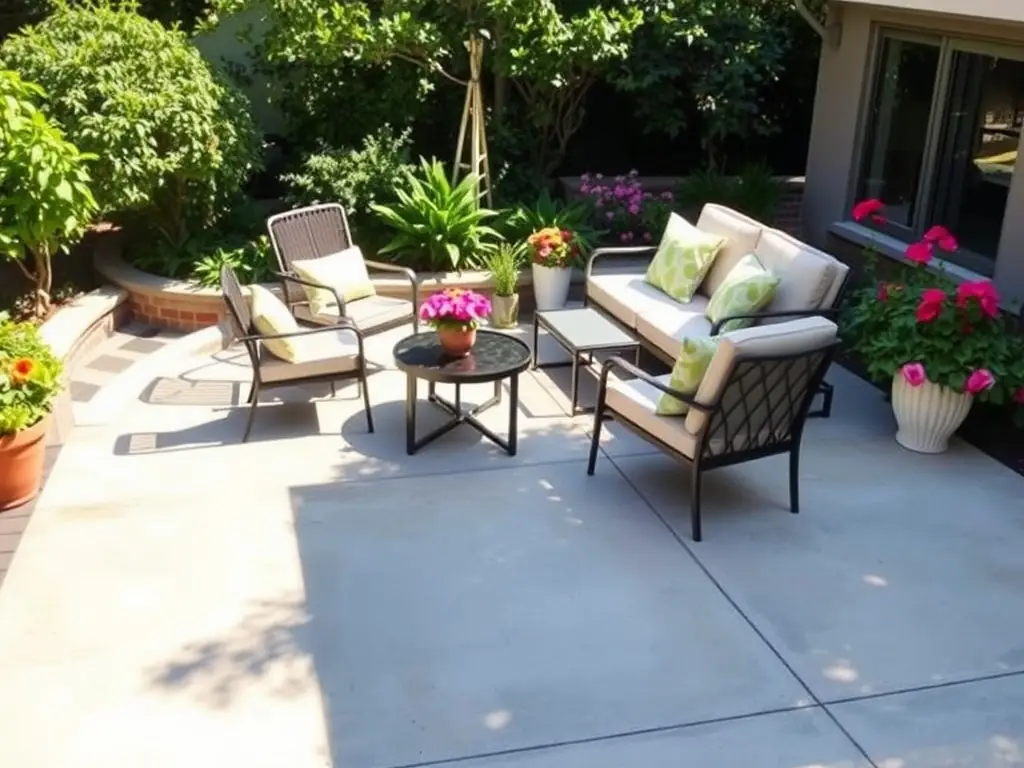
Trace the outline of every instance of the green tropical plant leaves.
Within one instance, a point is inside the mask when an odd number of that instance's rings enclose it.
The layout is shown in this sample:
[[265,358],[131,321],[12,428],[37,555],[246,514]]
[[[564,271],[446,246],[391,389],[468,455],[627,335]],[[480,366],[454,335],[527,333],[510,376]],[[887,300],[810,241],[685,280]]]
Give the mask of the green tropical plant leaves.
[[371,208],[385,225],[393,230],[393,238],[378,252],[382,254],[395,253],[404,263],[432,270],[457,270],[480,267],[500,236],[496,230],[482,222],[496,216],[497,212],[477,205],[477,177],[469,174],[452,187],[442,162],[421,158],[417,173],[407,172],[404,189],[400,187],[395,190],[396,203],[392,205],[371,204]]

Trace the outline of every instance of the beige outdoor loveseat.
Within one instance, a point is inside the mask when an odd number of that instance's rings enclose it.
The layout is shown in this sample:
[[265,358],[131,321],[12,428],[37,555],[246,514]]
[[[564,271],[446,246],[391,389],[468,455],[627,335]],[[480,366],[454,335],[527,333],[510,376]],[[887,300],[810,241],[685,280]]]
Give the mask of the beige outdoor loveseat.
[[[745,317],[753,318],[755,325],[789,321],[801,317],[820,315],[833,318],[849,272],[848,267],[833,257],[792,237],[722,205],[706,204],[695,225],[698,229],[727,238],[726,242],[693,298],[682,304],[643,280],[647,266],[658,245],[597,248],[591,256],[586,267],[586,304],[604,313],[640,340],[644,347],[669,364],[676,360],[683,339],[714,335],[729,318],[720,319],[714,326],[705,316],[709,298],[733,267],[748,253],[756,254],[761,263],[781,280],[771,303],[761,311]],[[816,415],[830,415],[831,387],[823,383],[824,405]]]

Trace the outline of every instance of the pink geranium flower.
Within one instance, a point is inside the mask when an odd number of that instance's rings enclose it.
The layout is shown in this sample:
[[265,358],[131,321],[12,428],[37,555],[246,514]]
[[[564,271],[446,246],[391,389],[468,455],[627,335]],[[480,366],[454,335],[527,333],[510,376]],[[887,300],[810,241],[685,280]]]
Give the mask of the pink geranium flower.
[[928,243],[932,244],[947,252],[952,252],[958,250],[958,243],[956,239],[945,226],[937,225],[930,228],[924,235],[923,240]]
[[927,289],[922,292],[921,301],[916,311],[916,318],[919,323],[926,323],[934,321],[941,313],[947,297],[946,293],[941,289]]
[[877,223],[883,223],[885,218],[881,215],[884,210],[885,206],[881,199],[874,198],[857,202],[852,211],[852,216],[855,221],[861,222],[865,219],[870,218]]
[[977,369],[970,374],[967,379],[965,385],[965,391],[969,394],[976,395],[991,388],[995,383],[995,377],[988,369]]
[[1014,393],[1013,397],[1013,401],[1018,404],[1024,405],[1024,386],[1022,386]]
[[912,387],[917,387],[922,385],[927,379],[926,373],[923,365],[918,362],[904,364],[901,369],[902,374],[907,383]]
[[957,296],[957,306],[964,309],[970,300],[976,300],[983,314],[991,318],[997,317],[999,312],[999,299],[998,292],[990,280],[981,280],[972,282],[965,282],[958,287]]
[[905,252],[906,258],[911,262],[923,265],[927,264],[932,260],[933,254],[933,243],[926,241],[919,241],[908,246]]

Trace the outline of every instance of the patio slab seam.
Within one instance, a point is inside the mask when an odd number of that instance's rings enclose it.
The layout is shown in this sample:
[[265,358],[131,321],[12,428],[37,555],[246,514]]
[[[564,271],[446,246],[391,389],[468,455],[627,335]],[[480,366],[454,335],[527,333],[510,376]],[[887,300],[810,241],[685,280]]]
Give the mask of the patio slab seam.
[[766,710],[716,718],[707,718],[693,721],[633,730],[577,739],[570,739],[535,745],[425,761],[392,765],[387,768],[430,768],[434,766],[456,764],[505,756],[525,754],[566,747],[598,743],[649,735],[679,731],[703,726],[737,722],[766,716],[811,710],[824,710],[824,706],[817,704],[807,704],[789,707],[771,708]]
[[695,554],[690,546],[658,511],[643,492],[635,484],[612,457],[608,457],[617,472],[642,501],[645,506],[661,523],[675,540],[686,552],[715,588],[757,636],[788,672],[803,688],[816,706],[820,707],[833,723],[858,751],[869,764],[878,768],[866,750],[839,721],[835,715],[813,691],[806,681],[802,678],[759,628]]

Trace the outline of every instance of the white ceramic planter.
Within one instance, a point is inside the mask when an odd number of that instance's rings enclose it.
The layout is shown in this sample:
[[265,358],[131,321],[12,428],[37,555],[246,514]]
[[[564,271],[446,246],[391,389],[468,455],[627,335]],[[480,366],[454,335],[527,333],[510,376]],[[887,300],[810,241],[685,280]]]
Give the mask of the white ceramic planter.
[[974,401],[970,394],[956,392],[950,388],[927,381],[916,387],[910,385],[899,371],[893,377],[892,392],[892,405],[898,428],[895,439],[902,446],[912,451],[924,453],[940,453],[946,450],[949,440],[966,418]]
[[532,264],[533,287],[536,305],[536,309],[541,311],[559,309],[563,308],[567,302],[572,274],[572,269],[568,268],[561,269]]

